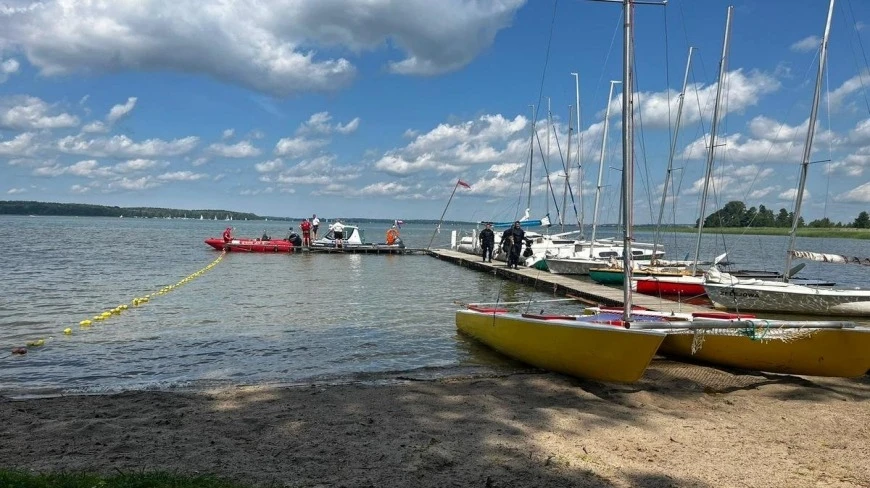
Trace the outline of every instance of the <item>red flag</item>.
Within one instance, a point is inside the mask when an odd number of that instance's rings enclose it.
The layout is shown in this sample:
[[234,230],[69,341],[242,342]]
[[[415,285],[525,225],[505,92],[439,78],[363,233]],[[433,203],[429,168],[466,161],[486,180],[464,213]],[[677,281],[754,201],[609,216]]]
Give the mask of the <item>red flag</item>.
[[460,185],[466,188],[469,188],[470,190],[471,186],[467,183],[465,182],[460,179],[459,181],[458,179],[458,185]]

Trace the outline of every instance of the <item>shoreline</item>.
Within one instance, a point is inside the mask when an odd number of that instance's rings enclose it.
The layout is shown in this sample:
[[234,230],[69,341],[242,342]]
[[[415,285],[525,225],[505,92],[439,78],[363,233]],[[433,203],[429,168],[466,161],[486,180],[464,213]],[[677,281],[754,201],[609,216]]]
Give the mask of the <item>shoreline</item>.
[[638,383],[627,385],[595,383],[539,371],[479,377],[417,380],[393,378],[392,382],[324,385],[225,387],[213,390],[167,392],[147,391],[19,399],[0,398],[0,412],[6,426],[0,435],[0,467],[42,472],[79,471],[106,473],[157,470],[191,475],[210,474],[260,486],[605,486],[609,487],[828,486],[847,487],[870,486],[866,463],[870,456],[870,375],[855,379],[816,378],[737,372],[658,359]]

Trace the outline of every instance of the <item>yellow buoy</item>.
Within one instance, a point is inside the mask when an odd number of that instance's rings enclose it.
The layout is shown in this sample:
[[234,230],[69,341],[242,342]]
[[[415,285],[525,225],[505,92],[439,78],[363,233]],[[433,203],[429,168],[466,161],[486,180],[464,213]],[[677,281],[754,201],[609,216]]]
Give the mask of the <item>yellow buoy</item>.
[[90,326],[92,323],[92,321],[87,319],[80,321],[79,325],[84,326]]
[[72,333],[72,329],[68,327],[69,328],[64,329],[63,333],[66,335],[71,335]]

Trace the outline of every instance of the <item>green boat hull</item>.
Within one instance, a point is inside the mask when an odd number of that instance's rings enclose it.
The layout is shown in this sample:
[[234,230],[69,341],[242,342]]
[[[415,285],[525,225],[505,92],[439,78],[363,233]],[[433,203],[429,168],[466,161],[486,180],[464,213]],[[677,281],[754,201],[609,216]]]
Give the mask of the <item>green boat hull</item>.
[[624,283],[624,273],[620,270],[600,270],[592,269],[589,274],[590,278],[594,281],[601,284],[611,284],[620,285]]

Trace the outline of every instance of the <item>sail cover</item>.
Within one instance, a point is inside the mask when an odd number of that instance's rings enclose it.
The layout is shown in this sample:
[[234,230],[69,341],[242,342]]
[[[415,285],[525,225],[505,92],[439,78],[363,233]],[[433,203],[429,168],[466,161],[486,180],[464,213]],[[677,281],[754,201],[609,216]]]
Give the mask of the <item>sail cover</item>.
[[870,258],[866,257],[849,256],[829,253],[820,253],[808,251],[802,251],[796,250],[791,252],[794,258],[823,262],[846,264],[857,264],[866,266],[870,266]]

